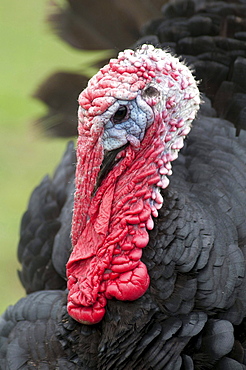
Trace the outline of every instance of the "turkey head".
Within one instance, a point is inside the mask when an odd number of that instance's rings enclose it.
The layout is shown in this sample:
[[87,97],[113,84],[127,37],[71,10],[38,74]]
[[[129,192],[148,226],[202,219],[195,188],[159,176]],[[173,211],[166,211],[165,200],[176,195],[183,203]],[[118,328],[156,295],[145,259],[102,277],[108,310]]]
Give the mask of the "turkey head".
[[93,324],[99,322],[104,316],[107,299],[136,300],[145,293],[149,285],[149,278],[146,266],[141,261],[142,249],[148,244],[149,238],[148,232],[154,225],[152,217],[158,217],[158,209],[162,207],[163,199],[160,190],[169,186],[167,175],[171,175],[171,161],[177,158],[178,151],[182,148],[184,137],[189,133],[192,122],[199,108],[200,98],[197,84],[188,67],[177,58],[162,50],[149,45],[144,45],[135,51],[129,50],[119,53],[118,59],[113,59],[90,80],[87,87],[79,96],[79,114],[77,153],[76,186],[72,227],[72,239],[73,249],[67,265],[68,291],[68,312],[76,320],[82,323]]

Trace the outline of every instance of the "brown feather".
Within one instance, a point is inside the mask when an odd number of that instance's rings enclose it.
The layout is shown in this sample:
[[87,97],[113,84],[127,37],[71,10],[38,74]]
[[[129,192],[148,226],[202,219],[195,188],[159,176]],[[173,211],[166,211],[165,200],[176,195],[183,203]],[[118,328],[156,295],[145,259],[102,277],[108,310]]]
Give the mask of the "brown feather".
[[119,50],[128,47],[135,42],[140,35],[140,29],[148,20],[156,18],[160,16],[160,11],[161,7],[165,2],[165,0],[137,0],[133,1],[129,0],[124,1],[108,0],[103,2],[99,1],[83,0],[67,0],[64,7],[59,6],[56,2],[53,2],[54,11],[48,18],[53,28],[62,39],[74,47],[81,49],[117,49]]
[[43,127],[45,132],[52,136],[57,136],[68,137],[77,135],[77,113],[78,105],[77,101],[79,93],[83,90],[87,83],[88,78],[80,74],[64,72],[57,72],[44,81],[33,96],[47,105],[48,111],[46,115],[36,121],[36,124]]

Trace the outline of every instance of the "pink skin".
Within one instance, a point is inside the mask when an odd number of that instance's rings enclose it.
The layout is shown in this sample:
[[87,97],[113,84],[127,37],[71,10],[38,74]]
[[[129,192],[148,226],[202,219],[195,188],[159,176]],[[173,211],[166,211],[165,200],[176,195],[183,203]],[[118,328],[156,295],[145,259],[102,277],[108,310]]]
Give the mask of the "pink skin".
[[[144,45],[141,50],[135,52],[128,50],[120,54],[117,60],[112,60],[93,77],[79,98],[79,103],[82,108],[79,112],[79,132],[77,152],[76,187],[72,232],[73,251],[67,264],[68,290],[68,312],[77,321],[88,324],[95,324],[103,318],[107,299],[134,300],[142,296],[148,288],[150,282],[146,266],[141,261],[142,250],[149,242],[148,230],[153,228],[153,217],[157,217],[163,201],[158,189],[168,187],[167,175],[171,174],[170,162],[177,157],[177,152],[183,145],[183,138],[189,132],[191,122],[194,118],[200,102],[198,89],[189,69],[172,56],[159,49]],[[144,137],[141,141],[131,136],[127,137],[130,145],[119,153],[117,163],[102,182],[94,195],[93,193],[104,152],[102,137],[105,123],[100,117],[117,99],[133,100],[152,83],[158,89],[160,83],[160,95],[142,97],[153,111],[154,121],[146,130]],[[179,117],[183,109],[183,117]]]

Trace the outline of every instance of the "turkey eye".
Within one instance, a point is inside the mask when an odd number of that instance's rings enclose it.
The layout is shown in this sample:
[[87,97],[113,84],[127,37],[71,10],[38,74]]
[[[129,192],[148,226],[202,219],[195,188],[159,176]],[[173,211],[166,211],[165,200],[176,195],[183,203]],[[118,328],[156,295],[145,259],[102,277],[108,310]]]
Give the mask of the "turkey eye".
[[112,119],[113,123],[117,124],[122,122],[126,117],[128,112],[128,110],[126,106],[120,106],[113,116]]

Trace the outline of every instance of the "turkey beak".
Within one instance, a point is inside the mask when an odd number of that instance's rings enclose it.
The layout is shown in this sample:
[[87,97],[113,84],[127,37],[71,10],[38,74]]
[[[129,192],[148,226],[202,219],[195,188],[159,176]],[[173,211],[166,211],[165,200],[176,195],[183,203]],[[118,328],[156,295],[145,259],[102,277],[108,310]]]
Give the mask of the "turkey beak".
[[105,177],[107,177],[108,173],[109,173],[116,163],[118,163],[119,159],[116,158],[118,153],[126,148],[129,144],[125,144],[125,145],[119,148],[115,149],[111,151],[105,151],[104,154],[104,158],[102,163],[100,169],[97,179],[97,182],[93,193],[95,194],[96,191]]

